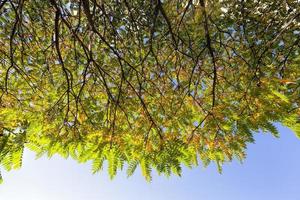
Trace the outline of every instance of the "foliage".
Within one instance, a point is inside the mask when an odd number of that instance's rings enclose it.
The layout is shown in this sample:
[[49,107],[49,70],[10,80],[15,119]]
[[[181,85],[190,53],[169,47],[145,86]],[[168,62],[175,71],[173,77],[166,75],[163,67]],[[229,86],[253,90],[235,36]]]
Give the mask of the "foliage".
[[132,175],[139,165],[146,180],[151,180],[151,169],[168,176],[172,173],[180,175],[182,166],[195,167],[200,159],[206,166],[213,160],[221,170],[222,164],[235,158],[244,160],[247,144],[253,142],[253,133],[266,130],[279,138],[279,133],[273,123],[281,123],[291,128],[300,138],[300,66],[299,44],[300,38],[300,3],[296,0],[277,1],[217,0],[208,1],[200,0],[123,0],[119,1],[83,0],[0,0],[0,165],[9,170],[21,167],[24,146],[37,153],[37,156],[58,154],[64,157],[70,156],[80,162],[93,161],[91,172],[95,173],[102,169],[104,161],[108,161],[108,172],[112,178],[126,164],[128,177]]

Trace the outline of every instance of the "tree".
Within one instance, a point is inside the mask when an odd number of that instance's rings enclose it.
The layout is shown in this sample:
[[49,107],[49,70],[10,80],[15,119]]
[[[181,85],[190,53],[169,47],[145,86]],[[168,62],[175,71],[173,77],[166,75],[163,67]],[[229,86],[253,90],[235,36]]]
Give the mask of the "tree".
[[244,160],[247,144],[254,141],[253,134],[259,131],[271,132],[276,138],[280,135],[273,123],[281,123],[292,129],[300,137],[300,78],[300,57],[299,53],[300,27],[300,3],[296,0],[273,1],[193,0],[117,0],[113,1],[91,0],[49,0],[45,1],[27,0],[0,0],[0,7],[0,85],[1,89],[0,104],[0,164],[7,169],[20,168],[24,146],[36,152],[37,156],[59,154],[65,157],[71,156],[80,162],[93,161],[93,173],[100,170],[104,161],[108,160],[108,171],[112,178],[126,163],[128,176],[132,175],[139,164],[147,180],[151,180],[151,170],[155,169],[160,173],[167,175],[174,173],[180,175],[182,164],[191,167],[197,165],[200,159],[205,166],[212,161],[216,163],[220,171],[223,163],[235,159]]

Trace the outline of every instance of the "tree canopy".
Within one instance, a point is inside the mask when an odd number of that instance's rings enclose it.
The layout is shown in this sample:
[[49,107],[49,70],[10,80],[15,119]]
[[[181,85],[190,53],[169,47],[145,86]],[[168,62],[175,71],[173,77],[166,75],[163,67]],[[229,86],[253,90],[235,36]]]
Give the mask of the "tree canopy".
[[139,165],[146,180],[151,180],[151,169],[166,175],[173,173],[180,175],[182,165],[193,167],[201,161],[205,166],[214,161],[220,170],[223,163],[235,159],[244,160],[247,143],[254,142],[253,135],[257,132],[269,132],[276,137],[280,137],[274,123],[280,123],[292,129],[300,138],[300,1],[294,0],[161,0],[0,0],[0,165],[8,170],[21,167],[23,151],[25,147],[37,153],[37,156],[58,154],[64,157],[70,156],[80,162],[92,161],[92,173],[102,170],[103,162],[108,161],[108,170],[111,178],[125,165],[129,177]]

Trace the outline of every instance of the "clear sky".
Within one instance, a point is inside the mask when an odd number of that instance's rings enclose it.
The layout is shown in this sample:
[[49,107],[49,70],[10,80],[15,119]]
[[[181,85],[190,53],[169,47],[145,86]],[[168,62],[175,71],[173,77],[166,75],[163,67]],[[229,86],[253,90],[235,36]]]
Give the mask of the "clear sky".
[[8,172],[2,171],[4,178],[4,182],[0,187],[0,200],[128,200],[170,200],[264,200],[300,200],[300,140],[296,138],[292,132],[287,129],[280,127],[281,138],[277,139],[268,134],[256,134],[256,144],[249,145],[247,158],[243,164],[236,162],[224,165],[223,175],[218,174],[216,167],[212,165],[207,168],[200,167],[192,169],[184,169],[182,179],[174,176],[169,178],[154,175],[152,183],[147,183],[141,175],[140,170],[133,176],[127,179],[125,171],[118,174],[115,179],[111,181],[105,171],[94,175],[91,174],[90,164],[78,164],[71,159],[65,160],[57,156],[50,159],[42,158],[34,161],[34,154],[25,151],[23,166],[21,170]]

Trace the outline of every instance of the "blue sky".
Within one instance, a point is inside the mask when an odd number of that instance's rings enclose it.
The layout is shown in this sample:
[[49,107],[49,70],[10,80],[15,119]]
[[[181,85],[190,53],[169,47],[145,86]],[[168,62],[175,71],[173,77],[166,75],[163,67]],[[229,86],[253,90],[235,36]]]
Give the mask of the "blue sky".
[[2,171],[4,178],[4,182],[0,187],[0,200],[105,200],[142,200],[169,200],[203,200],[300,200],[300,142],[291,131],[285,128],[279,127],[281,134],[281,138],[277,139],[269,134],[256,134],[256,144],[249,145],[247,152],[248,156],[242,165],[237,161],[225,165],[222,175],[218,174],[216,167],[212,165],[207,168],[201,167],[183,170],[183,177],[173,177],[167,178],[154,175],[152,183],[147,183],[141,175],[140,171],[130,178],[126,178],[125,171],[118,174],[116,178],[111,181],[105,171],[94,175],[91,174],[90,164],[78,164],[71,159],[65,160],[57,156],[50,159],[46,158],[41,158],[35,161],[33,153],[25,152],[24,160],[22,170],[8,172]]

